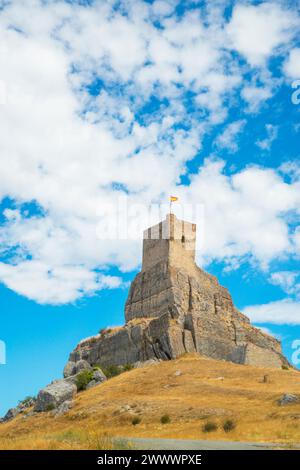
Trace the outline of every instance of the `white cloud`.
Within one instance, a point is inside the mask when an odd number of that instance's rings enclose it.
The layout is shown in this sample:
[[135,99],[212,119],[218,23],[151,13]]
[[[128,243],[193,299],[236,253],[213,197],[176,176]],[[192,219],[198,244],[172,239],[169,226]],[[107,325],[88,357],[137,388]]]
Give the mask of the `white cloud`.
[[228,25],[227,30],[228,34],[233,46],[239,53],[243,55],[252,66],[259,66],[263,64],[277,48],[283,44],[288,42],[294,33],[297,24],[297,20],[290,11],[275,3],[267,2],[255,6],[251,5],[237,5],[235,6],[231,20]]
[[123,281],[117,277],[100,274],[95,273],[84,267],[71,265],[56,266],[52,263],[47,265],[43,262],[29,260],[20,262],[16,265],[11,265],[0,263],[0,277],[7,287],[21,294],[42,304],[46,303],[59,304],[68,303],[76,300],[84,295],[91,295],[97,290],[120,287]]
[[241,94],[242,98],[247,102],[249,111],[253,113],[257,112],[262,104],[265,104],[268,99],[272,97],[273,93],[271,87],[267,85],[263,86],[248,85],[243,87]]
[[223,170],[224,162],[220,160],[207,160],[197,175],[193,176],[189,188],[182,188],[180,195],[184,201],[196,201],[204,204],[205,218],[199,224],[202,228],[205,238],[200,250],[202,260],[208,262],[213,259],[234,260],[252,255],[260,262],[262,267],[267,266],[270,260],[294,252],[293,238],[289,234],[287,222],[282,216],[285,212],[296,211],[300,200],[299,184],[286,184],[274,170],[263,169],[258,167],[250,167],[229,176],[225,175]]
[[228,150],[232,152],[232,153],[237,152],[238,148],[238,135],[243,129],[246,123],[246,120],[239,120],[233,122],[229,124],[223,132],[224,133],[220,134],[216,140],[216,143],[219,148],[223,148]]
[[272,144],[276,139],[278,135],[278,126],[270,124],[266,124],[265,127],[267,136],[264,138],[256,141],[256,145],[262,150],[270,150],[272,145]]
[[156,0],[152,5],[153,12],[155,15],[162,16],[166,16],[171,14],[174,9],[174,2],[170,1],[170,2],[162,0]]
[[[140,261],[141,243],[133,240],[98,240],[96,232],[100,219],[104,224],[115,216],[115,207],[101,219],[99,212],[126,191],[131,204],[141,203],[148,207],[152,201],[163,202],[171,192],[180,193],[182,201],[204,204],[206,213],[205,224],[205,239],[200,259],[207,264],[215,258],[238,262],[245,257],[252,257],[264,266],[275,257],[280,257],[296,249],[298,231],[291,242],[285,213],[295,211],[299,205],[299,188],[296,181],[286,184],[277,171],[249,167],[227,177],[224,171],[224,162],[208,159],[186,186],[180,185],[180,177],[186,173],[186,163],[201,151],[203,137],[217,124],[224,123],[229,113],[231,100],[240,89],[245,71],[231,54],[219,9],[210,7],[206,19],[196,8],[179,19],[168,15],[175,2],[155,2],[154,6],[138,1],[126,2],[127,16],[113,10],[111,2],[95,2],[89,8],[64,2],[40,2],[36,0],[19,0],[12,3],[0,12],[0,60],[1,80],[6,86],[6,102],[1,105],[0,122],[1,130],[0,199],[7,196],[15,201],[15,206],[4,213],[6,220],[0,230],[5,258],[0,266],[0,279],[10,288],[39,302],[64,303],[106,287],[120,286],[122,280],[106,276],[107,270],[112,265],[125,271],[136,268]],[[256,82],[244,77],[244,96],[258,109]],[[34,212],[25,214],[21,204],[33,202],[40,208],[40,216]],[[220,142],[232,148],[236,145],[229,131]],[[161,29],[152,25],[153,11],[161,16]],[[95,82],[98,92],[91,96],[86,89]],[[264,82],[272,94],[271,77]],[[145,220],[132,217],[134,222],[142,224]],[[237,132],[236,123],[228,129]],[[189,93],[191,102],[185,103]]]
[[250,318],[252,322],[260,324],[263,323],[277,324],[281,324],[300,325],[300,302],[295,301],[291,299],[283,299],[285,300],[276,301],[265,304],[249,306],[243,309],[243,313],[244,313]]
[[295,48],[290,51],[288,58],[285,63],[284,66],[284,71],[288,76],[292,78],[299,79],[300,77],[300,48]]
[[295,295],[300,296],[300,272],[296,271],[280,271],[272,273],[270,277],[270,281],[272,284],[280,286],[284,291],[290,295]]

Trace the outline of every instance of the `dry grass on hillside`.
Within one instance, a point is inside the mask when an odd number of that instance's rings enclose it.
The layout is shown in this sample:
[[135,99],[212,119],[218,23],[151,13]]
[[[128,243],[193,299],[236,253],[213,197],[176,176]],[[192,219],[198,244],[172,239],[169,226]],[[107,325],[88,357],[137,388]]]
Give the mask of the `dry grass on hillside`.
[[[21,416],[10,422],[0,425],[0,449],[105,449],[114,447],[123,448],[127,446],[120,439],[113,444],[112,437],[152,437],[194,439],[212,439],[269,442],[278,442],[288,444],[300,443],[300,404],[278,406],[277,400],[285,392],[300,394],[300,373],[293,370],[276,370],[236,365],[227,362],[210,360],[196,355],[187,355],[179,359],[129,371],[90,390],[76,395],[75,405],[68,414],[55,418],[52,412],[39,414],[29,417]],[[236,424],[236,428],[226,433],[222,427],[228,418]],[[209,422],[217,423],[218,429],[210,432],[203,432],[203,426]],[[171,422],[161,425],[161,416],[168,414]],[[139,417],[140,423],[133,425],[133,419]],[[267,383],[262,382],[265,374],[269,375]]]

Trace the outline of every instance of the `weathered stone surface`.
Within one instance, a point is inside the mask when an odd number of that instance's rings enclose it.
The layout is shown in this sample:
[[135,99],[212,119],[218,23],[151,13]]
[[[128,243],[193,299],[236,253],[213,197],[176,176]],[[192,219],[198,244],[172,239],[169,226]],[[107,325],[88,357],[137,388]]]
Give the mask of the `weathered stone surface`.
[[65,414],[70,411],[70,410],[73,406],[73,402],[72,400],[69,400],[65,401],[58,406],[54,413],[54,416],[57,417],[61,416],[61,415]]
[[106,376],[105,375],[102,371],[101,369],[97,369],[93,374],[93,380],[97,383],[101,383],[107,380]]
[[2,419],[3,422],[8,421],[16,417],[20,412],[17,407],[16,408],[12,408],[8,410],[4,417]]
[[85,370],[91,370],[92,368],[91,366],[86,360],[82,359],[75,363],[75,374],[77,374],[82,371]]
[[290,404],[299,402],[299,397],[296,395],[288,393],[286,393],[278,400],[278,404],[281,406],[287,405]]
[[76,386],[66,380],[62,379],[54,382],[47,386],[38,393],[38,395],[34,410],[38,412],[45,411],[50,411],[51,409],[58,408],[63,402],[72,400],[77,390]]
[[18,415],[22,413],[27,409],[31,407],[35,404],[35,398],[29,397],[22,401],[14,408],[9,409],[3,418],[1,418],[0,422],[5,422],[10,420],[14,418]]
[[[126,324],[122,327],[107,330],[105,334],[81,342],[71,354],[69,360],[77,365],[85,361],[92,366],[98,364],[105,366],[141,363],[150,360],[164,360],[173,359],[187,352],[197,352],[212,358],[231,361],[236,363],[278,368],[288,363],[282,355],[280,342],[251,325],[249,319],[235,308],[228,290],[219,284],[217,278],[201,270],[194,262],[195,249],[196,225],[177,220],[174,215],[169,215],[167,220],[145,231],[144,237],[142,270],[132,282],[125,308]],[[166,233],[169,238],[163,238]]]
[[92,380],[87,384],[86,389],[87,390],[96,386],[100,384],[100,382],[96,382],[96,380]]
[[76,374],[76,363],[72,361],[68,361],[65,367],[64,366],[63,374],[64,378],[66,378],[72,376]]

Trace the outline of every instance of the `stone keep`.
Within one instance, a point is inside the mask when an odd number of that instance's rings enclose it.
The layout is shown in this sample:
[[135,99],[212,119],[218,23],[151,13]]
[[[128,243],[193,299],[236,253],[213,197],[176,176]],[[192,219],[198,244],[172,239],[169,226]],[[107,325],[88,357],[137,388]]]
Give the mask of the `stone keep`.
[[251,325],[249,319],[235,308],[228,290],[219,284],[217,278],[201,270],[195,262],[196,225],[176,218],[174,214],[169,214],[166,220],[146,230],[143,239],[143,258],[141,271],[132,282],[125,308],[126,324],[122,327],[105,330],[100,334],[82,341],[71,354],[69,361],[75,363],[83,359],[91,365],[99,364],[103,366],[142,362],[152,359],[170,360],[188,352],[195,352],[215,359],[231,361],[236,363],[278,368],[288,363],[281,352],[280,342]]

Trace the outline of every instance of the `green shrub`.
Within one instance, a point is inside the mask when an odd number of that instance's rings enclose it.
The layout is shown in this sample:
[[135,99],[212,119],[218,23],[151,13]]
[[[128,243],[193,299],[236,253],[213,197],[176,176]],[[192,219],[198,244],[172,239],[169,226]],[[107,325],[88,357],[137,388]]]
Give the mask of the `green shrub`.
[[282,370],[289,370],[289,367],[285,364],[282,365]]
[[76,383],[77,389],[78,391],[85,390],[87,385],[92,380],[93,376],[93,371],[87,370],[82,370],[78,375],[76,379]]
[[217,424],[211,421],[209,421],[203,425],[202,430],[204,432],[209,432],[216,431],[218,427]]
[[129,364],[125,364],[123,367],[123,370],[124,372],[132,370],[134,368],[133,364],[127,363]]
[[109,334],[113,331],[112,330],[111,328],[103,328],[99,330],[99,334],[102,336],[106,335],[104,334]]
[[30,402],[35,402],[36,400],[37,399],[33,396],[28,396],[26,397],[22,400],[19,401],[19,404],[27,406],[25,405],[28,405],[32,403]]
[[163,415],[160,419],[161,424],[167,424],[171,422],[171,419],[169,415],[168,414],[164,414],[166,415]]
[[135,425],[133,426],[140,424],[141,422],[141,418],[139,417],[134,417],[132,420],[132,425]]
[[113,365],[112,365],[105,368],[101,368],[103,372],[107,378],[111,378],[116,376],[122,373],[123,372],[123,368],[121,366]]
[[223,429],[225,432],[229,432],[235,429],[236,428],[236,424],[233,420],[229,419],[227,419],[223,424]]
[[46,411],[51,411],[55,409],[55,405],[52,403],[50,404],[48,404],[46,408]]

